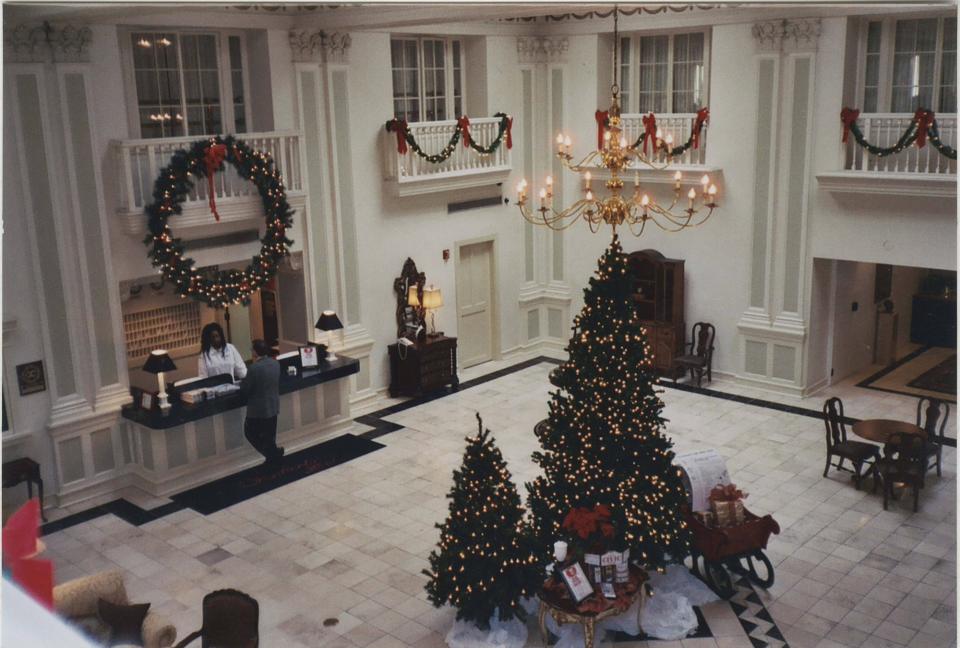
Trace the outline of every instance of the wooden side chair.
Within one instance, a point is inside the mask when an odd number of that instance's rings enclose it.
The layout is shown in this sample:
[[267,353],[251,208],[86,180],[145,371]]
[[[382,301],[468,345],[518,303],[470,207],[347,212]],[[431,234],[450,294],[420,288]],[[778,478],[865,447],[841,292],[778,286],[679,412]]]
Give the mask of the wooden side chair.
[[243,592],[231,589],[223,589],[211,592],[204,597],[202,605],[202,628],[184,638],[175,648],[182,648],[196,639],[201,638],[201,648],[259,648],[259,607],[256,600]]
[[858,441],[848,440],[844,420],[843,403],[838,397],[829,398],[824,404],[823,410],[826,433],[827,456],[823,476],[827,477],[832,458],[837,457],[838,461],[835,467],[839,470],[850,470],[843,466],[844,460],[849,460],[853,466],[855,486],[859,490],[861,479],[864,474],[862,468],[871,460],[876,461],[879,456],[880,448],[874,444]]
[[883,483],[883,509],[887,510],[889,498],[894,498],[894,484],[902,483],[913,488],[913,511],[917,512],[918,508],[919,492],[923,485],[927,466],[926,441],[916,434],[897,432],[891,434],[883,449],[883,457],[876,462],[874,472],[874,481],[873,492],[875,492],[879,484]]
[[712,382],[712,355],[714,348],[715,328],[712,324],[704,322],[698,322],[693,326],[691,341],[686,345],[689,349],[689,353],[674,358],[674,383],[681,369],[683,373],[690,372],[691,382],[695,379],[698,388],[701,384],[704,371],[706,371],[708,381]]
[[918,402],[916,420],[916,425],[924,429],[927,436],[926,450],[925,454],[926,460],[925,472],[935,465],[938,476],[942,476],[941,465],[946,423],[949,416],[949,405],[939,399],[928,397],[922,397]]

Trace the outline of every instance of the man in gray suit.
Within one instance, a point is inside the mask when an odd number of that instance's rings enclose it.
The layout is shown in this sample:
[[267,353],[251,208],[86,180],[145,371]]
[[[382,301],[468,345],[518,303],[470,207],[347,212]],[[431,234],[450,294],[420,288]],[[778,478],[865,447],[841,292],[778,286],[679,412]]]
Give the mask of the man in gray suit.
[[254,360],[241,383],[241,390],[247,398],[246,417],[244,425],[244,435],[255,449],[266,457],[266,464],[278,464],[284,453],[284,448],[276,445],[277,418],[279,410],[279,389],[280,365],[270,354],[270,349],[263,340],[257,339],[252,342]]

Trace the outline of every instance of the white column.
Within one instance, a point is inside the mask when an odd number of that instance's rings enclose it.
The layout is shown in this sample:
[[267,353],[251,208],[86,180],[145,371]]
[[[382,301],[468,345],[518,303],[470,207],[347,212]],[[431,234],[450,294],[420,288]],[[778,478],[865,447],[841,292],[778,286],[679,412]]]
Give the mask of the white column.
[[751,278],[748,288],[748,307],[738,323],[742,352],[741,377],[744,381],[791,393],[802,393],[804,388],[803,361],[808,330],[805,301],[805,280],[808,275],[806,249],[816,53],[820,34],[820,19],[770,20],[753,26],[756,47],[757,106]]

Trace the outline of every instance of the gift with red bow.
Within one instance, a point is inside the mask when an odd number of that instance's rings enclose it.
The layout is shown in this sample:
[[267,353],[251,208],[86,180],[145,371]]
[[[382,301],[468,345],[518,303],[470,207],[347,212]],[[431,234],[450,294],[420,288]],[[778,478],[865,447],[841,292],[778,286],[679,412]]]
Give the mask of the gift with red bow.
[[724,485],[717,485],[711,491],[708,497],[718,527],[727,527],[739,525],[744,523],[745,517],[743,501],[748,495],[731,483]]

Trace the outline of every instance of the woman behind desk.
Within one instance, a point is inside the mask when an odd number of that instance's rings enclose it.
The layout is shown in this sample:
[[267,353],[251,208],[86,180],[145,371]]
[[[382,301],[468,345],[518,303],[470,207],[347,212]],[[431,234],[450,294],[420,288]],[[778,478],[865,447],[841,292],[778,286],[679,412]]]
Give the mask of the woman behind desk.
[[247,375],[247,367],[241,355],[233,345],[226,341],[222,327],[215,321],[204,326],[201,333],[201,352],[198,362],[198,377],[203,378],[223,374],[230,374],[235,382],[241,380]]

